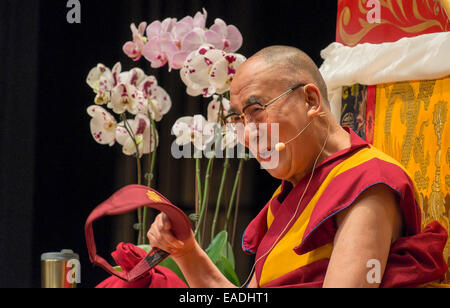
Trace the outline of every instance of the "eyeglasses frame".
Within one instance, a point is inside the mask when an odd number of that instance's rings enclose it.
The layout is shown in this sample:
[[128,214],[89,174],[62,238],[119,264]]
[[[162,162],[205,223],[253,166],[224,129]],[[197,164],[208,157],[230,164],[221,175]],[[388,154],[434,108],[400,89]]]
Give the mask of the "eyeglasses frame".
[[244,122],[244,124],[246,120],[245,111],[250,107],[256,105],[258,105],[263,108],[265,112],[267,108],[268,107],[278,101],[282,98],[290,94],[296,90],[301,87],[304,87],[308,84],[298,84],[291,87],[283,93],[277,97],[271,100],[267,103],[263,105],[259,102],[254,102],[249,104],[243,108],[242,113],[239,113],[235,112],[228,115],[224,118],[224,122],[226,123],[228,118],[232,116],[237,116],[241,118]]

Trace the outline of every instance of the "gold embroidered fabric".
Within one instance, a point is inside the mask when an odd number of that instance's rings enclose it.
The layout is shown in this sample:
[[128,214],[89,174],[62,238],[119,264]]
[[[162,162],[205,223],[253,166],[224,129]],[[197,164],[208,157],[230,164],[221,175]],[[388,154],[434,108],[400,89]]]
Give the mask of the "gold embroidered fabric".
[[[414,81],[376,85],[375,122],[373,136],[373,142],[374,146],[395,158],[405,166],[412,176],[419,189],[423,216],[423,226],[436,219],[449,231],[450,227],[450,76],[444,79],[425,81]],[[450,264],[450,242],[448,241],[443,255]],[[450,283],[450,275],[448,271],[446,283]]]
[[[428,33],[443,32],[450,31],[450,0],[379,0],[375,1],[361,0],[338,0],[338,7],[337,30],[336,41],[348,46],[355,46],[362,43],[373,43],[377,44],[385,42],[394,42],[404,37],[412,37]],[[376,10],[379,10],[379,20],[375,22],[369,20],[369,16],[376,17],[377,15]]]

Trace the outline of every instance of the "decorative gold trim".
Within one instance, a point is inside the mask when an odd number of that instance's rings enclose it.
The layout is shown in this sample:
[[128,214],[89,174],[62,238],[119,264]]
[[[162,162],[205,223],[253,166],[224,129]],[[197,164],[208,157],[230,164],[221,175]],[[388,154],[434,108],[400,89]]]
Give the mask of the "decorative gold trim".
[[148,191],[147,194],[148,198],[152,201],[157,202],[163,202],[163,201],[156,193],[152,191]]
[[441,7],[444,8],[445,13],[446,13],[449,20],[450,20],[450,0],[440,0]]
[[[447,21],[446,25],[444,26],[437,20],[424,18],[418,8],[417,0],[412,1],[414,18],[421,21],[420,23],[410,26],[404,26],[398,25],[411,21],[406,14],[403,2],[405,0],[380,0],[381,6],[389,10],[399,23],[399,24],[383,19],[378,23],[371,24],[363,18],[359,18],[359,23],[362,29],[354,34],[348,33],[344,27],[349,25],[352,15],[350,7],[346,6],[343,8],[338,19],[338,30],[342,40],[347,46],[354,46],[360,42],[369,32],[378,27],[384,25],[390,25],[399,29],[407,33],[419,33],[435,26],[440,27],[441,31],[447,31],[450,20],[450,17]],[[438,16],[441,12],[445,15],[449,16],[448,12],[450,12],[450,0],[421,0],[425,2],[429,10],[434,16]],[[360,13],[364,16],[370,11],[365,6],[368,0],[358,0],[358,8]],[[395,1],[399,12],[404,17],[404,21],[400,17],[394,6],[393,1]],[[434,7],[429,6],[431,1],[433,1]]]

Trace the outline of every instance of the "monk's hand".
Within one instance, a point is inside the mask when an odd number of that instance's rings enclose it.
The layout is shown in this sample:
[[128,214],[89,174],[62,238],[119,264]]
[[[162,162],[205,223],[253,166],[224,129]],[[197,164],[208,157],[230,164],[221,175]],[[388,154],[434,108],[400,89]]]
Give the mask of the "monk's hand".
[[191,236],[186,240],[184,242],[177,239],[172,232],[172,225],[169,219],[165,213],[160,213],[156,218],[154,222],[151,226],[147,234],[149,240],[152,247],[161,249],[169,253],[173,259],[184,257],[191,250],[192,250],[195,244],[195,239],[193,233],[191,233]]

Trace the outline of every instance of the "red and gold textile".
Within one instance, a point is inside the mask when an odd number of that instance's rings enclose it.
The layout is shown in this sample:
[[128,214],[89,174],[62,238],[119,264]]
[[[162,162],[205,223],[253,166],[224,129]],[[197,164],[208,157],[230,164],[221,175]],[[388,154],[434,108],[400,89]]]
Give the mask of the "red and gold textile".
[[[416,287],[431,281],[442,279],[447,269],[442,254],[447,238],[447,232],[438,223],[433,222],[421,233],[421,214],[418,191],[405,169],[395,160],[373,147],[347,128],[351,135],[352,147],[329,157],[318,166],[312,181],[297,211],[296,209],[309,179],[309,174],[294,187],[287,182],[283,182],[280,192],[271,200],[245,231],[242,242],[243,250],[250,254],[256,254],[256,260],[260,259],[255,268],[257,280],[260,287],[322,287],[331,254],[333,240],[336,233],[336,227],[333,217],[339,212],[353,205],[358,196],[370,187],[380,184],[385,185],[399,196],[400,204],[406,225],[404,236],[392,245],[384,278],[382,282],[382,287]],[[277,241],[281,232],[283,236]],[[283,233],[288,223],[287,231]]]
[[[388,42],[394,42],[405,37],[412,37],[430,33],[441,32],[446,32],[450,30],[450,0],[338,0],[338,9],[336,41],[348,46],[353,46],[363,43],[369,43],[378,44]],[[379,7],[379,22],[373,22],[373,17],[376,16],[375,12]]]

